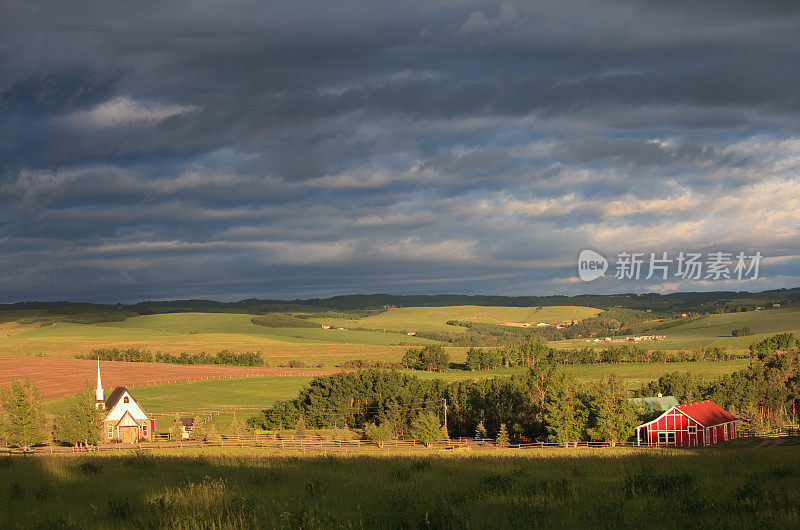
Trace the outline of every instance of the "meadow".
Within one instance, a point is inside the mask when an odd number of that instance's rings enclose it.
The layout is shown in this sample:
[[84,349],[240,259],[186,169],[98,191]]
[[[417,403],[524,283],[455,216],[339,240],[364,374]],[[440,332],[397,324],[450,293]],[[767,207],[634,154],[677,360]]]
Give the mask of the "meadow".
[[[309,376],[254,376],[240,378],[205,380],[137,386],[130,389],[136,398],[148,412],[163,413],[209,410],[214,410],[223,412],[233,410],[258,409],[270,406],[276,401],[294,398],[300,389],[314,378]],[[559,366],[558,369],[575,377],[580,382],[598,381],[612,373],[624,379],[629,389],[637,388],[643,383],[656,379],[668,372],[687,371],[697,374],[707,380],[747,367],[747,360],[733,360],[716,362],[705,362],[599,365],[581,365]],[[527,368],[515,368],[506,370],[470,371],[453,370],[441,373],[412,371],[402,371],[422,379],[442,379],[448,382],[459,380],[493,377],[508,377],[526,372]]]
[[[683,323],[679,318],[663,322],[645,322],[632,329],[632,335],[666,335],[666,340],[640,344],[650,349],[685,350],[703,346],[717,346],[726,347],[736,350],[746,350],[752,343],[778,333],[792,332],[800,337],[800,308],[794,307],[730,313],[713,314],[687,319]],[[584,339],[567,340],[550,342],[550,346],[563,348],[606,347],[605,343],[597,345]],[[748,327],[754,335],[738,337],[732,337],[732,330]]]
[[552,325],[573,320],[581,320],[602,313],[599,309],[580,306],[511,307],[477,306],[466,305],[464,306],[430,307],[411,307],[393,308],[374,316],[358,319],[311,318],[311,320],[324,324],[341,327],[354,327],[378,330],[413,331],[467,333],[466,328],[445,324],[451,320],[507,325],[544,322]]
[[[293,360],[301,360],[311,366],[334,367],[346,361],[365,360],[399,361],[408,346],[437,343],[428,339],[407,335],[405,331],[447,331],[458,334],[468,333],[468,328],[445,324],[449,320],[498,323],[544,322],[553,323],[597,315],[600,310],[578,306],[522,307],[453,306],[396,308],[360,319],[313,318],[308,319],[333,328],[285,328],[258,326],[249,321],[254,315],[230,313],[175,313],[139,316],[119,321],[88,324],[59,322],[47,325],[8,320],[0,323],[0,354],[70,357],[90,353],[94,348],[131,347],[171,353],[213,353],[225,349],[237,352],[259,351],[269,365],[274,366]],[[686,319],[654,320],[641,323],[632,328],[632,334],[658,334],[666,336],[666,340],[639,344],[648,349],[687,350],[702,346],[723,346],[744,352],[751,343],[776,333],[791,331],[800,335],[800,309],[792,306],[776,309],[707,315]],[[607,347],[602,343],[587,342],[589,338],[549,342],[551,346],[562,348]],[[464,362],[466,348],[448,347],[452,362]],[[733,338],[731,331],[745,327],[750,328],[754,335]]]
[[358,358],[348,352],[369,352],[375,354],[396,349],[400,357],[403,350],[391,346],[399,344],[431,344],[435,341],[403,334],[374,331],[313,328],[269,328],[251,323],[253,315],[220,313],[173,313],[132,317],[123,321],[92,324],[74,324],[61,322],[46,326],[23,325],[7,323],[5,336],[0,333],[0,353],[28,355],[41,354],[53,356],[72,357],[78,353],[89,353],[93,348],[110,347],[133,347],[173,353],[186,352],[195,353],[203,351],[214,352],[224,349],[235,351],[262,351],[266,358],[273,358],[278,362],[288,359],[306,358],[311,363],[315,355],[326,357],[330,353],[344,352],[336,361]]
[[800,526],[800,488],[800,445],[763,446],[757,438],[727,442],[713,448],[664,450],[644,449],[478,449],[472,452],[382,449],[362,454],[287,454],[272,450],[216,448],[127,452],[118,454],[0,457],[1,484],[0,521],[8,528],[356,528],[528,528],[532,527],[653,528],[688,526],[702,528],[790,528]]

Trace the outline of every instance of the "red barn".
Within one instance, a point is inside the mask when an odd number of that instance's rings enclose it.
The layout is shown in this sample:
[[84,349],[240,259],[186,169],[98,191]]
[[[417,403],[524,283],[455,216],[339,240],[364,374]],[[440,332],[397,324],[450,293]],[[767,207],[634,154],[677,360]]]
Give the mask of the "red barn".
[[637,445],[644,445],[664,447],[685,446],[705,446],[735,438],[737,418],[713,402],[707,400],[703,401],[674,406],[655,419],[637,427]]

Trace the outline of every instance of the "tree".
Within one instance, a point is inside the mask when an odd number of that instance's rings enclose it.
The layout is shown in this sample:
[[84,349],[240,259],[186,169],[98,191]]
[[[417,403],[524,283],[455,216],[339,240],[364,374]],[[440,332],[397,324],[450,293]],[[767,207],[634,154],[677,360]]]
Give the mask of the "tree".
[[612,374],[609,378],[602,382],[597,386],[595,395],[592,404],[595,422],[593,427],[588,430],[589,435],[594,439],[607,441],[614,447],[618,442],[627,440],[633,434],[637,421],[637,416],[632,403],[628,401],[626,391],[622,381]]
[[476,427],[475,438],[478,441],[486,439],[488,436],[486,429],[484,425],[483,421],[480,421]]
[[169,430],[170,439],[180,441],[183,439],[183,425],[179,416],[180,415],[176,415],[173,423]]
[[236,437],[237,441],[244,435],[247,433],[247,428],[246,424],[242,421],[238,417],[234,415],[234,417],[230,424],[230,431],[233,436]]
[[91,384],[87,383],[84,390],[69,399],[65,413],[60,417],[56,425],[55,437],[60,442],[78,446],[82,443],[86,446],[96,444],[102,440],[103,428],[103,411],[97,408],[95,401],[95,392]]
[[221,436],[214,425],[211,425],[208,429],[206,433],[206,441],[214,443],[219,443],[221,440]]
[[402,359],[402,364],[407,368],[416,370],[437,371],[446,371],[449,367],[449,354],[439,345],[428,345],[420,349],[409,348],[405,353]]
[[301,415],[298,420],[295,428],[296,436],[301,438],[306,436],[306,428],[305,417]]
[[15,446],[27,449],[34,445],[45,442],[49,436],[44,423],[41,408],[43,396],[34,383],[26,378],[24,382],[13,380],[10,387],[0,387],[0,403],[5,409],[5,413],[0,414],[0,437],[10,446]]
[[509,444],[509,437],[507,429],[505,423],[501,423],[498,434],[496,440],[496,445],[499,447],[507,447]]
[[206,441],[207,437],[207,430],[202,419],[197,415],[193,420],[192,429],[190,435],[190,440],[202,442]]
[[442,431],[443,430],[438,415],[432,412],[425,412],[420,414],[411,426],[411,433],[414,438],[428,447],[430,447],[435,443],[446,439]]
[[366,437],[380,448],[382,448],[387,441],[392,440],[394,436],[392,427],[390,423],[385,421],[377,425],[373,423],[365,425],[365,433]]
[[557,443],[568,446],[569,442],[577,442],[583,435],[587,427],[589,412],[579,395],[579,390],[575,380],[561,374],[552,386],[546,406],[546,420],[548,432]]

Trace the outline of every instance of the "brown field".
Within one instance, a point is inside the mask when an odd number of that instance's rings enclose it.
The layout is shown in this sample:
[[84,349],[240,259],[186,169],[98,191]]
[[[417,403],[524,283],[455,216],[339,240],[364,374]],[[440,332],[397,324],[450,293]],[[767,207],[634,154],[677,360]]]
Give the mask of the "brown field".
[[[253,367],[193,366],[150,363],[134,363],[107,361],[101,361],[101,371],[103,387],[107,389],[119,386],[135,386],[149,384],[205,379],[273,375],[298,376],[313,376],[335,373],[340,370],[322,369],[258,368]],[[51,399],[71,395],[83,389],[87,381],[95,384],[97,361],[43,357],[29,357],[0,355],[0,385],[8,386],[12,380],[28,378],[36,383],[46,399]]]

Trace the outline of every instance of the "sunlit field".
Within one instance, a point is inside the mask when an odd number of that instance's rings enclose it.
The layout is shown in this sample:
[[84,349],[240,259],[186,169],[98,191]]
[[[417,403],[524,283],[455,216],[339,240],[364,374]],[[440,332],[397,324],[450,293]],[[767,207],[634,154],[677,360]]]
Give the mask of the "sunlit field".
[[526,322],[535,324],[543,322],[551,325],[573,320],[581,320],[598,314],[602,311],[591,307],[573,306],[517,307],[469,306],[448,306],[446,307],[416,307],[394,308],[379,314],[356,320],[326,318],[312,319],[318,322],[334,326],[357,327],[379,330],[412,331],[448,331],[454,333],[466,333],[466,327],[447,325],[447,321],[453,320],[504,325],[518,325]]
[[71,357],[78,353],[87,353],[98,347],[135,347],[167,352],[215,352],[225,348],[235,351],[263,351],[266,358],[273,357],[277,360],[302,356],[307,354],[325,356],[329,353],[345,352],[335,360],[358,358],[346,353],[357,347],[379,356],[383,351],[392,351],[392,344],[428,344],[436,341],[401,334],[372,331],[307,328],[269,328],[253,324],[250,320],[254,315],[218,313],[183,313],[140,316],[117,322],[85,324],[58,323],[42,327],[24,326],[14,323],[6,324],[10,331],[4,335],[0,332],[0,353],[33,355],[40,354]]
[[[641,344],[641,346],[650,349],[690,349],[701,346],[722,346],[745,351],[752,343],[778,333],[792,332],[800,336],[800,309],[792,307],[788,308],[706,315],[686,322],[673,321],[676,325],[661,328],[658,323],[648,323],[638,326],[632,330],[634,334],[648,334],[666,335],[666,340]],[[606,348],[606,343],[595,344],[586,339],[575,339],[562,341],[554,341],[549,344],[555,347],[577,348],[590,347]],[[754,335],[738,337],[732,337],[732,330],[748,327]]]
[[596,528],[650,528],[677,527],[710,528],[787,528],[799,526],[800,487],[800,446],[760,447],[760,440],[738,440],[701,450],[567,449],[506,450],[491,448],[470,453],[436,451],[398,452],[376,449],[367,455],[282,455],[275,450],[221,449],[123,453],[119,455],[79,455],[0,458],[3,500],[0,504],[0,519],[5,527],[90,528],[126,527],[173,528],[488,528],[573,527]]

